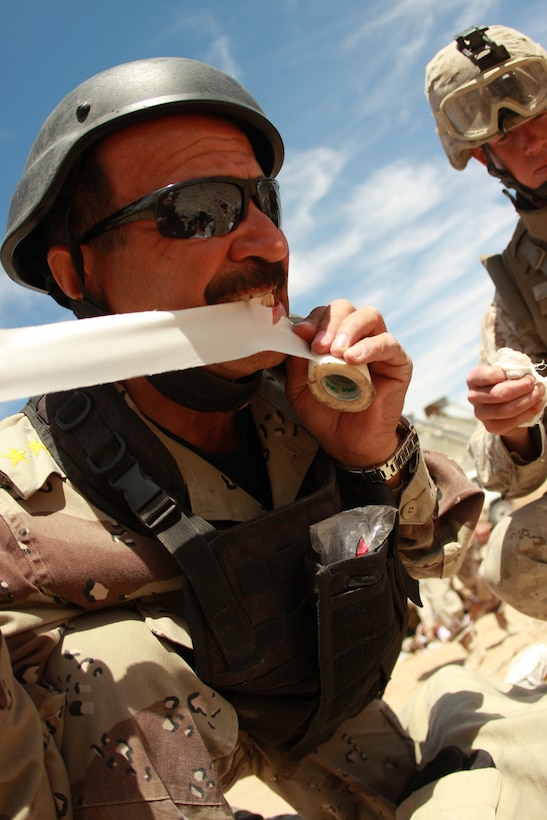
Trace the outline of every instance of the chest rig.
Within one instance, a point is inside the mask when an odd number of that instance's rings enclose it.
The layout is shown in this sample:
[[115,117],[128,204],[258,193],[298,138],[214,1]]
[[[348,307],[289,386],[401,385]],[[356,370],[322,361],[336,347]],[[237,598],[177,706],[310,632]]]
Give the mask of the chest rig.
[[377,552],[323,566],[310,545],[309,526],[359,502],[341,491],[333,462],[320,450],[295,501],[252,520],[219,530],[187,509],[186,490],[175,462],[150,429],[128,407],[112,385],[49,395],[29,402],[25,410],[43,441],[78,489],[94,504],[116,520],[136,530],[154,534],[180,564],[184,573],[184,608],[194,645],[194,663],[198,676],[234,704],[242,728],[261,741],[282,748],[297,759],[328,738],[343,720],[359,712],[366,704],[383,693],[399,653],[408,618],[407,595],[419,602],[416,583],[408,576],[397,555],[397,525]]
[[514,324],[518,335],[526,352],[530,354],[530,345],[534,355],[539,358],[547,358],[547,237],[541,239],[530,232],[530,228],[537,230],[541,225],[544,234],[547,227],[547,209],[537,212],[523,213],[509,244],[502,254],[486,257],[482,260]]

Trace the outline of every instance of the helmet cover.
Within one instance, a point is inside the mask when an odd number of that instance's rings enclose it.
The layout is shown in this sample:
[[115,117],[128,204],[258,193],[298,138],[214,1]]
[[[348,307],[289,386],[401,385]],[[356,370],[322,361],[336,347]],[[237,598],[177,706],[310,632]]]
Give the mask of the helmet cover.
[[[476,61],[460,51],[455,37],[453,42],[438,52],[426,67],[425,92],[436,121],[438,135],[452,166],[458,170],[464,170],[471,155],[471,149],[486,143],[494,135],[487,133],[486,128],[482,134],[477,130],[475,137],[458,133],[450,124],[443,111],[448,99],[456,97],[461,88],[469,84],[473,86],[473,81],[480,80],[483,69]],[[545,108],[547,89],[547,53],[542,46],[515,29],[503,26],[496,25],[484,28],[487,38],[498,46],[504,47],[507,57],[504,61],[498,63],[500,70],[495,69],[491,72],[494,77],[505,67],[509,69],[514,66],[518,72],[519,66],[534,65],[546,82],[537,83],[541,90],[540,104]],[[513,126],[541,112],[536,106],[530,105],[526,109],[516,103],[512,106],[517,115],[511,121]],[[492,98],[490,115],[497,117],[497,111]],[[506,107],[511,108],[512,104],[509,100]],[[467,89],[461,91],[462,97]],[[489,75],[485,72],[485,81]]]

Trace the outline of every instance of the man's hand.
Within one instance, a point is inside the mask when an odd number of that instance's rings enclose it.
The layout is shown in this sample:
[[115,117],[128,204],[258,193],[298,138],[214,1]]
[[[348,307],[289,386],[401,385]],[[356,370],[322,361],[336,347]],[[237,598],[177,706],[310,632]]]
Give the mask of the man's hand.
[[508,450],[516,452],[525,459],[529,460],[535,457],[533,446],[530,436],[530,428],[521,426],[535,417],[542,410],[546,387],[528,375],[518,379],[507,379],[504,370],[498,366],[480,365],[471,370],[467,377],[468,399],[473,407],[476,418],[481,421],[489,433],[501,436]]
[[307,383],[308,360],[292,357],[287,360],[287,375],[286,394],[300,421],[317,439],[325,451],[341,463],[363,467],[381,463],[390,457],[399,445],[399,438],[396,431],[412,371],[412,362],[397,340],[387,332],[384,320],[377,309],[370,307],[356,308],[345,300],[336,300],[328,306],[315,308],[308,317],[295,326],[295,332],[310,343],[312,350],[319,355],[329,354],[344,359],[348,364],[357,365],[367,364],[376,392],[375,398],[369,407],[358,413],[336,411],[317,401],[310,392]]

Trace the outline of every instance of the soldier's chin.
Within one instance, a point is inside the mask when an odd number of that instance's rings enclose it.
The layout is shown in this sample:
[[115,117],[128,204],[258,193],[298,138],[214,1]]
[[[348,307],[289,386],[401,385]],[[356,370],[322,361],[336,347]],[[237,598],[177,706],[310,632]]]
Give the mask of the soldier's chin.
[[279,365],[286,359],[286,354],[272,351],[264,351],[245,358],[207,367],[209,371],[222,378],[228,379],[233,381],[250,376],[260,370],[270,369]]

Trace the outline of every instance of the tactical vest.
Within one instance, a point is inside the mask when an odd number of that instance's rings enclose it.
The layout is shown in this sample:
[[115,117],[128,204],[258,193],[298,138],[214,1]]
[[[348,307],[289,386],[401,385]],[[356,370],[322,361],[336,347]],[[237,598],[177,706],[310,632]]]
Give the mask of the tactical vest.
[[547,358],[547,234],[547,210],[520,213],[521,218],[509,244],[502,254],[485,257],[482,261],[493,281],[497,291],[512,320],[524,350],[538,358]]
[[377,552],[323,566],[310,545],[309,526],[355,504],[355,499],[342,499],[333,461],[320,450],[305,481],[306,489],[294,502],[256,518],[218,531],[185,508],[186,495],[179,471],[170,454],[137,415],[130,410],[112,385],[31,399],[25,410],[40,436],[74,484],[96,506],[130,528],[155,534],[171,551],[185,572],[184,607],[193,641],[197,675],[235,705],[242,728],[261,741],[288,751],[297,759],[330,737],[338,725],[383,693],[399,653],[408,618],[407,595],[419,603],[418,584],[406,574],[397,553],[397,525]]

